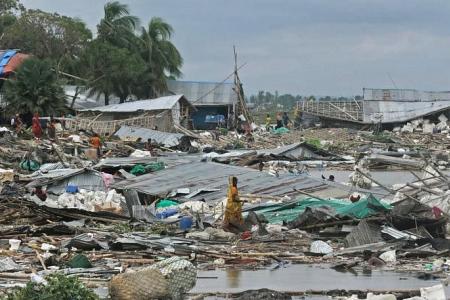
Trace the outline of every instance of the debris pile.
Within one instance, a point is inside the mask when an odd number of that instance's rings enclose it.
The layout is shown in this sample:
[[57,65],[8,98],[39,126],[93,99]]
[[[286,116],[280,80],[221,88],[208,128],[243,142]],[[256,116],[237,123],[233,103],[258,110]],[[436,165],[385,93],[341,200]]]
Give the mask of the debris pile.
[[[447,226],[450,209],[450,178],[447,172],[449,141],[445,133],[447,120],[440,117],[438,123],[413,121],[408,125],[414,130],[400,130],[378,134],[350,129],[333,129],[279,130],[272,132],[259,128],[250,135],[218,130],[199,132],[182,129],[178,134],[123,125],[112,137],[102,137],[101,148],[93,149],[90,132],[58,132],[57,140],[33,140],[25,135],[3,134],[0,150],[0,207],[3,213],[0,219],[0,293],[11,293],[15,287],[24,287],[29,280],[48,281],[54,276],[76,277],[103,298],[122,299],[165,298],[180,299],[196,286],[198,270],[225,269],[284,269],[295,263],[327,264],[337,271],[350,272],[359,269],[390,269],[446,278],[448,270],[447,259],[450,248]],[[240,227],[234,231],[224,225],[224,215],[229,214],[233,188],[228,181],[229,177],[237,177]],[[373,175],[382,170],[401,170],[416,178],[387,184]],[[343,180],[335,177],[337,171],[346,173]],[[380,295],[369,295],[366,290],[364,296],[371,300]],[[412,294],[426,298],[418,288]],[[280,292],[280,297],[289,297]]]

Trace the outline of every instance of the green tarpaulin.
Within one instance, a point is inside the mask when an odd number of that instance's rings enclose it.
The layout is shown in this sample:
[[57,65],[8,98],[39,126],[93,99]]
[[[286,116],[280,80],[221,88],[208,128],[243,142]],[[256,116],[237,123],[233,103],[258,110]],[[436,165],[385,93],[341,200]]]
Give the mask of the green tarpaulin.
[[371,194],[369,197],[354,203],[344,200],[336,199],[324,200],[326,199],[307,198],[294,202],[261,207],[252,209],[252,211],[265,216],[269,222],[273,224],[292,221],[300,214],[304,212],[307,207],[316,207],[327,206],[332,208],[336,213],[336,215],[353,217],[354,218],[361,219],[383,212],[389,211],[392,207],[388,204],[380,201]]
[[273,133],[278,135],[288,133],[289,131],[289,129],[284,127],[282,127],[277,129],[276,129],[272,131]]
[[136,165],[131,169],[130,173],[136,176],[142,175],[151,172],[155,172],[164,169],[164,167],[165,167],[163,162],[154,162],[156,163],[152,163],[144,165],[140,164]]

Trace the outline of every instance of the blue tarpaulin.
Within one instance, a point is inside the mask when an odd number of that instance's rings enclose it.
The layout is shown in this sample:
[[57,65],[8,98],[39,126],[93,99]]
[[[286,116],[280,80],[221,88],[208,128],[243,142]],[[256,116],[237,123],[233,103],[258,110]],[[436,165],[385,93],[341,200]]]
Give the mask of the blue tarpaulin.
[[5,54],[1,57],[0,64],[0,75],[4,74],[3,73],[4,68],[8,63],[13,56],[18,52],[14,50],[9,50],[5,52]]

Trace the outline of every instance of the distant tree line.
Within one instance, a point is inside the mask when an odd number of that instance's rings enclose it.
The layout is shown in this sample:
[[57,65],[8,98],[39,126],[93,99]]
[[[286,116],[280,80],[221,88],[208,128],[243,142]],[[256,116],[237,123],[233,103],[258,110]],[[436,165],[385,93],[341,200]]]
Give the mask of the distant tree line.
[[[104,7],[103,17],[98,24],[95,37],[83,21],[55,13],[50,13],[39,10],[27,9],[17,0],[0,0],[0,48],[5,49],[19,49],[24,53],[33,55],[19,69],[13,77],[8,79],[3,87],[7,104],[11,111],[26,113],[37,111],[43,114],[55,113],[64,109],[66,99],[62,89],[64,84],[77,86],[76,93],[89,91],[89,96],[101,95],[107,105],[114,94],[122,103],[130,99],[145,99],[159,96],[167,90],[166,80],[180,78],[183,58],[171,40],[174,31],[171,25],[160,18],[154,17],[143,26],[137,17],[131,15],[127,6],[116,1],[108,2]],[[74,95],[72,106],[78,95]]]

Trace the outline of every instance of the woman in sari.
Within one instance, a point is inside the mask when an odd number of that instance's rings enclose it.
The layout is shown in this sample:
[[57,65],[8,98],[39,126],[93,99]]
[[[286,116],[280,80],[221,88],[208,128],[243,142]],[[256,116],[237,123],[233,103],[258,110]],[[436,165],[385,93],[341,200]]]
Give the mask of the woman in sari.
[[36,139],[40,139],[42,136],[42,129],[40,121],[39,114],[36,112],[33,117],[32,120],[32,130],[33,134]]
[[237,178],[233,176],[229,176],[229,183],[228,190],[226,207],[224,216],[223,227],[224,230],[236,233],[245,231],[244,221],[242,215],[242,206],[244,202],[239,199],[237,184]]

